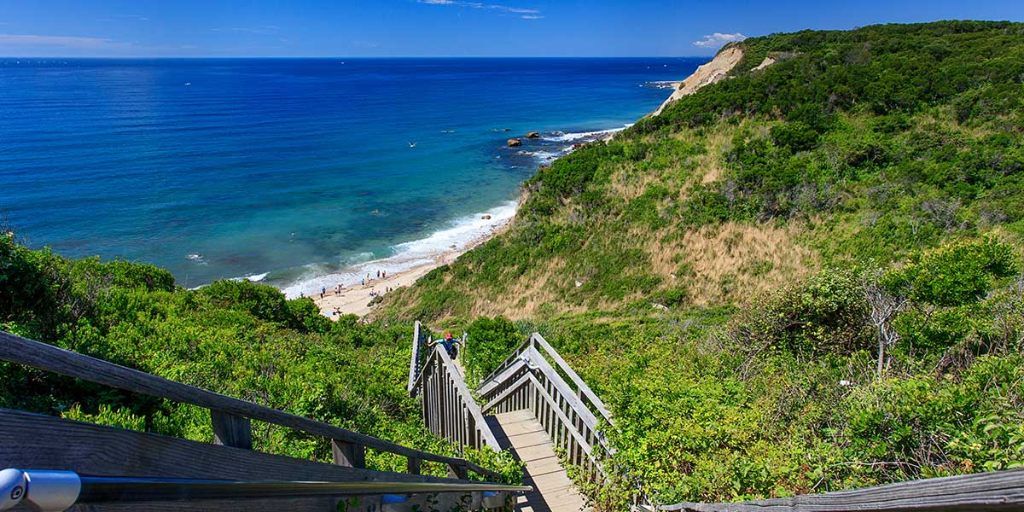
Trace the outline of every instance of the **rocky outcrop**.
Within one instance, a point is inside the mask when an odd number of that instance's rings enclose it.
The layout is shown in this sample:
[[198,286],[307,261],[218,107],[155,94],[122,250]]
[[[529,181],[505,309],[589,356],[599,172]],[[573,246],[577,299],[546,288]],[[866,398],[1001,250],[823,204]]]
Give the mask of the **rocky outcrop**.
[[776,59],[771,56],[766,56],[764,60],[757,66],[752,69],[752,71],[758,71],[762,70],[775,63]]
[[685,79],[666,101],[654,112],[654,116],[659,115],[668,104],[685,96],[693,94],[703,87],[720,81],[726,78],[731,70],[739,63],[743,56],[743,52],[740,46],[735,45],[726,48],[721,51],[709,62],[697,68],[695,72]]
[[531,139],[535,139],[540,138],[540,133],[535,131],[531,131],[526,134],[526,138]]
[[517,147],[522,146],[522,140],[518,138],[511,138],[507,140],[507,143],[508,147]]

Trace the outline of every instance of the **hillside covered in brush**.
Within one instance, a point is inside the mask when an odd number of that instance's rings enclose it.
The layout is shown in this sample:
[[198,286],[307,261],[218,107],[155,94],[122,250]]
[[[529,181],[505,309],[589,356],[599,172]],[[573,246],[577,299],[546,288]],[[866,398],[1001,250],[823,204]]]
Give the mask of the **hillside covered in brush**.
[[610,510],[641,488],[658,502],[723,500],[824,491],[914,478],[1014,467],[1024,463],[1024,289],[1020,263],[1024,233],[1024,24],[950,21],[924,24],[871,26],[851,31],[810,31],[753,38],[736,45],[744,54],[727,78],[669,104],[660,115],[647,117],[607,142],[592,143],[540,170],[525,186],[524,201],[511,229],[386,299],[380,318],[429,320],[446,326],[470,325],[469,368],[484,375],[525,331],[538,328],[609,403],[617,419],[612,434],[619,480],[591,493]]
[[[934,24],[873,26],[853,31],[810,31],[749,39],[739,44],[745,55],[727,79],[670,104],[662,115],[646,118],[608,143],[594,143],[543,169],[526,184],[527,196],[512,230],[433,274],[392,305],[392,310],[426,318],[501,313],[517,319],[566,312],[650,307],[654,303],[677,308],[738,303],[826,267],[873,260],[878,265],[901,261],[910,253],[957,238],[996,233],[1016,242],[1024,233],[1024,137],[1024,24],[944,21]],[[761,70],[752,70],[769,55],[780,60]]]

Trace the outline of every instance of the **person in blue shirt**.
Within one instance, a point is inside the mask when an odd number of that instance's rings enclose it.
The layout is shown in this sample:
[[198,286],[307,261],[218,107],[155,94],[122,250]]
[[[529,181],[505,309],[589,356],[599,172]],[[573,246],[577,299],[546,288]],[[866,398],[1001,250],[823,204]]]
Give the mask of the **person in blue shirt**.
[[445,331],[444,336],[441,340],[434,342],[434,345],[441,344],[451,359],[456,359],[458,354],[458,346],[462,343],[459,339],[453,337],[450,331]]

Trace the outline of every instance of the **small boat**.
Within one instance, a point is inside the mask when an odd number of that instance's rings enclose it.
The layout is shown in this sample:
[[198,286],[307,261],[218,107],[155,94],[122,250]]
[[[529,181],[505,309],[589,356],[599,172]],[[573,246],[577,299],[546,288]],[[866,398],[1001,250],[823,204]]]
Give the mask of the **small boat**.
[[409,142],[408,144],[410,148],[415,148],[417,144],[416,142]]

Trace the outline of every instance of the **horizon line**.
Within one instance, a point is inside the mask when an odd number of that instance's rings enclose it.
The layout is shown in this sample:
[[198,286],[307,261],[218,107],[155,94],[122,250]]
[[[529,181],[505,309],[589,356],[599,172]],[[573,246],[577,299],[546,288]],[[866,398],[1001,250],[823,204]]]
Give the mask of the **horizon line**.
[[438,56],[212,56],[71,56],[28,56],[0,55],[0,59],[22,59],[26,60],[35,59],[99,60],[134,59],[168,60],[175,59],[282,59],[330,60],[341,59],[355,60],[382,59],[540,59],[616,59],[659,58],[669,59],[678,58],[712,58],[714,55],[689,55],[667,56],[645,55],[615,56],[563,56],[559,55],[545,56]]

